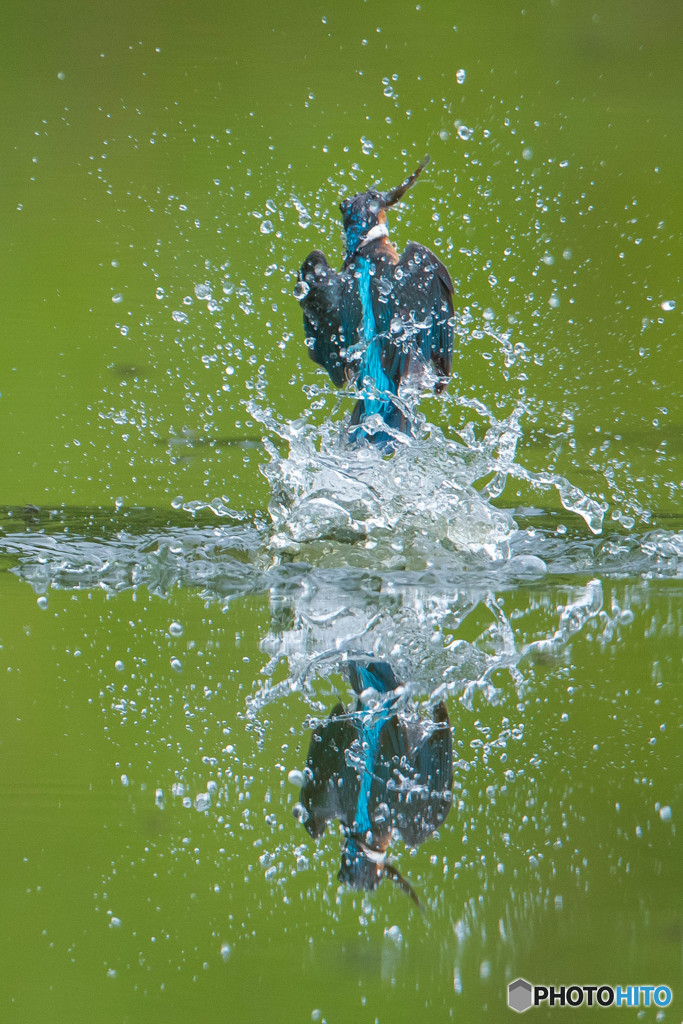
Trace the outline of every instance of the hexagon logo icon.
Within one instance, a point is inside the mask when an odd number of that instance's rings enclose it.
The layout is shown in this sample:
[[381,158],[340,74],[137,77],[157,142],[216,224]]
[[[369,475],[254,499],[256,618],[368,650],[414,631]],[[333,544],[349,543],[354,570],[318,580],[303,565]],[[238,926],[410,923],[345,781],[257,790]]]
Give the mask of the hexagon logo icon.
[[519,978],[509,984],[508,989],[508,1006],[512,1009],[520,1013],[526,1011],[532,1006],[533,1000],[532,996],[533,990],[532,986],[526,979]]

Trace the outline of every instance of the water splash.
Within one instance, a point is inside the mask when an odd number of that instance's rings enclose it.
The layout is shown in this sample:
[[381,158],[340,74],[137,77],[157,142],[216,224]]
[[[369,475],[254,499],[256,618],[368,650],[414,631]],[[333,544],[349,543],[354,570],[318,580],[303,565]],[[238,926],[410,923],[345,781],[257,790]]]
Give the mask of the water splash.
[[525,408],[518,405],[508,417],[497,420],[480,401],[458,398],[458,404],[470,407],[489,421],[484,437],[478,441],[473,424],[467,424],[456,441],[409,408],[417,427],[415,440],[402,438],[393,457],[388,459],[369,447],[354,448],[348,444],[344,425],[329,419],[316,427],[306,416],[294,421],[279,421],[270,410],[251,401],[248,413],[266,429],[265,447],[271,461],[261,468],[271,487],[269,510],[273,525],[272,548],[282,556],[299,555],[303,546],[325,541],[339,545],[356,545],[356,565],[360,549],[367,551],[367,563],[404,567],[427,564],[444,550],[483,554],[492,561],[509,560],[517,525],[511,513],[490,503],[502,495],[508,478],[523,480],[540,493],[556,489],[563,508],[580,516],[595,535],[601,532],[606,507],[559,474],[531,471],[515,460]]

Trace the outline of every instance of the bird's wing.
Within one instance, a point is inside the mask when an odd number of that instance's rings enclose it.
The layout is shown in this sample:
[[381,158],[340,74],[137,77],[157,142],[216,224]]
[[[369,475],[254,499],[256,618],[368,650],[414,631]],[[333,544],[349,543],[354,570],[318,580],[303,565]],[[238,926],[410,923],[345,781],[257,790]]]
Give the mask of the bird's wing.
[[[384,303],[382,320],[387,340],[382,347],[384,370],[397,385],[408,371],[411,357],[419,356],[424,363],[431,362],[438,376],[437,391],[443,390],[451,373],[454,334],[453,317],[453,284],[447,269],[430,249],[411,241],[393,270],[392,301]],[[378,307],[382,307],[380,291],[378,287]],[[392,313],[390,321],[386,324],[388,311]]]
[[453,774],[452,757],[452,735],[445,705],[441,703],[435,708],[433,724],[397,723],[397,728],[383,736],[384,744],[380,743],[380,759],[391,770],[384,781],[386,798],[393,824],[407,845],[416,846],[425,840],[445,819],[451,807]]
[[314,250],[303,263],[299,276],[296,294],[303,310],[307,344],[311,359],[326,369],[335,386],[340,386],[344,384],[350,365],[346,357],[346,348],[354,343],[362,314],[360,303],[352,287],[352,281],[343,273],[338,273],[330,267],[324,254],[319,250]]
[[338,704],[331,713],[327,722],[317,727],[312,734],[306,765],[305,780],[300,793],[300,801],[309,815],[304,825],[313,838],[317,838],[322,834],[328,822],[336,818],[349,825],[353,821],[360,784],[357,771],[347,763],[346,753],[358,735],[358,729],[342,705]]

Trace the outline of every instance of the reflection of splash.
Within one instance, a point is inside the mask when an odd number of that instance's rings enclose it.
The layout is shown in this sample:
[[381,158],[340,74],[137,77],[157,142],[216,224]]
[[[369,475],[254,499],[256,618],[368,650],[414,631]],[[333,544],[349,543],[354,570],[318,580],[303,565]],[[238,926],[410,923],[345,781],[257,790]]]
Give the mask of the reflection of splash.
[[[565,604],[557,607],[542,636],[529,640],[517,630],[503,608],[503,601],[485,588],[468,588],[437,594],[428,586],[409,585],[369,588],[362,576],[354,587],[336,573],[308,574],[304,585],[293,586],[293,580],[271,590],[271,628],[260,644],[270,658],[262,670],[264,680],[248,699],[250,717],[257,718],[264,706],[298,691],[316,706],[313,680],[338,674],[340,658],[345,663],[370,650],[374,659],[388,661],[406,682],[413,696],[427,696],[430,702],[457,694],[468,708],[478,692],[489,702],[497,702],[505,678],[520,691],[528,681],[534,661],[559,656],[573,636],[603,612],[602,582],[594,580],[572,592]],[[472,620],[478,623],[472,638]]]

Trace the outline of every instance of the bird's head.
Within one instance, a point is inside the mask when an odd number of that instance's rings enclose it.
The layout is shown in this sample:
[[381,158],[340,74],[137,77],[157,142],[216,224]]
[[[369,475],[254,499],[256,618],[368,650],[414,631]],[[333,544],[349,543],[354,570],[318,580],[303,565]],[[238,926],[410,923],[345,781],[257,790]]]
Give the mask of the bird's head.
[[373,240],[388,235],[386,219],[386,210],[400,200],[412,186],[421,172],[429,161],[429,156],[426,156],[414,172],[399,187],[386,191],[381,191],[371,188],[343,201],[340,205],[343,221],[347,253],[351,255]]

